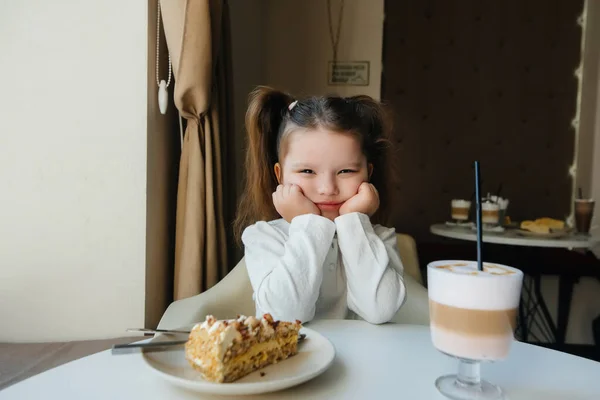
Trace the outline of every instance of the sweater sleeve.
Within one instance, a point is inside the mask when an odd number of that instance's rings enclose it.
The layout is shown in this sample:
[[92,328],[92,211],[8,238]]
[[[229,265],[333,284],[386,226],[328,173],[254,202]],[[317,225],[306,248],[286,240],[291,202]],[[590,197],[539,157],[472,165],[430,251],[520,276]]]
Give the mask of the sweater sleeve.
[[322,267],[331,245],[335,231],[335,223],[325,218],[311,213],[295,217],[290,224],[288,235],[267,222],[259,222],[247,228],[241,237],[245,247],[245,260],[254,295],[257,317],[269,312],[276,319],[292,321],[297,319],[305,323],[310,321],[314,316],[323,276]]
[[366,321],[375,324],[388,322],[395,314],[404,302],[406,295],[406,290],[403,278],[403,269],[398,250],[395,229],[379,226],[373,227],[367,215],[360,213],[349,213],[336,218],[335,222],[337,227],[338,241],[347,277],[348,295],[348,307]]

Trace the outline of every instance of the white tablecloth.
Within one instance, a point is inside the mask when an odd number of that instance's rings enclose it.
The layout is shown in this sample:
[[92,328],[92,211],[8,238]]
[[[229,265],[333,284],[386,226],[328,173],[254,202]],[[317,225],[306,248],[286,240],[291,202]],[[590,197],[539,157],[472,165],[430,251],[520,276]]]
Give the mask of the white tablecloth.
[[[336,348],[336,359],[330,368],[322,375],[302,385],[280,392],[263,395],[242,397],[246,400],[263,399],[443,399],[433,384],[438,376],[456,371],[456,362],[438,352],[432,347],[427,326],[388,325],[376,326],[360,321],[318,321],[308,325],[329,338]],[[183,390],[171,385],[150,371],[139,355],[112,355],[108,350],[61,366],[16,384],[0,392],[0,399],[62,399],[66,400],[93,399],[187,399],[192,400],[215,398]],[[511,400],[600,399],[600,363],[547,349],[516,342],[507,361],[482,366],[483,377],[503,387]],[[217,397],[221,399],[240,399],[240,397]]]

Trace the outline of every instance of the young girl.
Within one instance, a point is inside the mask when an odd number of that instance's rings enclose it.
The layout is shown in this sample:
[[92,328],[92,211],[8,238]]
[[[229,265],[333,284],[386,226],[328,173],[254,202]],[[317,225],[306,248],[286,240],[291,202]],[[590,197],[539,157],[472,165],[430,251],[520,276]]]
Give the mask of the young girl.
[[308,322],[314,319],[339,319],[359,317],[375,325],[389,321],[400,308],[406,297],[402,266],[397,247],[395,229],[371,224],[371,218],[382,218],[387,212],[387,180],[390,176],[387,166],[387,130],[381,106],[368,96],[340,97],[314,97],[298,100],[273,89],[262,87],[251,93],[246,122],[249,139],[246,161],[247,180],[235,223],[236,233],[245,246],[245,261],[253,290],[257,316],[268,312],[276,319]]

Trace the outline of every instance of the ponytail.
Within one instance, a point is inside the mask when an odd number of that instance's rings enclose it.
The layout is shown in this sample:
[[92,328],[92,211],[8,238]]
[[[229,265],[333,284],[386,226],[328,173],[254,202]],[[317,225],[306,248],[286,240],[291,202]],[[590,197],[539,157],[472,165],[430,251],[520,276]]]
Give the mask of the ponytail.
[[289,106],[293,101],[292,97],[282,92],[266,87],[259,87],[249,95],[249,104],[245,120],[247,135],[247,148],[245,164],[246,176],[244,187],[234,225],[234,233],[236,241],[240,243],[243,230],[248,226],[260,220],[271,220],[277,218],[278,214],[272,202],[271,193],[275,191],[278,183],[273,168],[278,159],[278,137]]

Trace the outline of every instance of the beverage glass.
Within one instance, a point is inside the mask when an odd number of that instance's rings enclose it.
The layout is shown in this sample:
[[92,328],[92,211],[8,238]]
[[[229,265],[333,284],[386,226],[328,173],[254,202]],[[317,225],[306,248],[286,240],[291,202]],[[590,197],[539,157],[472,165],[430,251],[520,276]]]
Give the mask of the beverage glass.
[[509,199],[504,198],[494,195],[490,197],[490,200],[495,203],[498,204],[499,208],[499,222],[500,226],[505,224],[505,220],[508,204],[509,206]]
[[445,260],[432,262],[427,266],[431,338],[434,346],[437,350],[458,360],[458,373],[439,377],[435,383],[439,391],[448,398],[457,400],[488,399],[504,399],[501,387],[481,379],[480,372],[480,363],[499,361],[507,357],[514,338],[514,334],[523,278],[523,273],[518,269],[496,263],[484,263],[484,271],[478,271],[476,261]]
[[498,204],[491,202],[483,202],[481,205],[482,214],[481,217],[481,223],[489,225],[496,225],[499,223],[500,215],[500,207]]
[[458,223],[460,223],[468,220],[469,216],[469,213],[471,205],[471,201],[459,199],[453,199],[451,202],[451,218]]
[[592,199],[575,199],[575,221],[576,229],[578,233],[588,234],[590,229],[591,223],[593,217],[595,201]]

